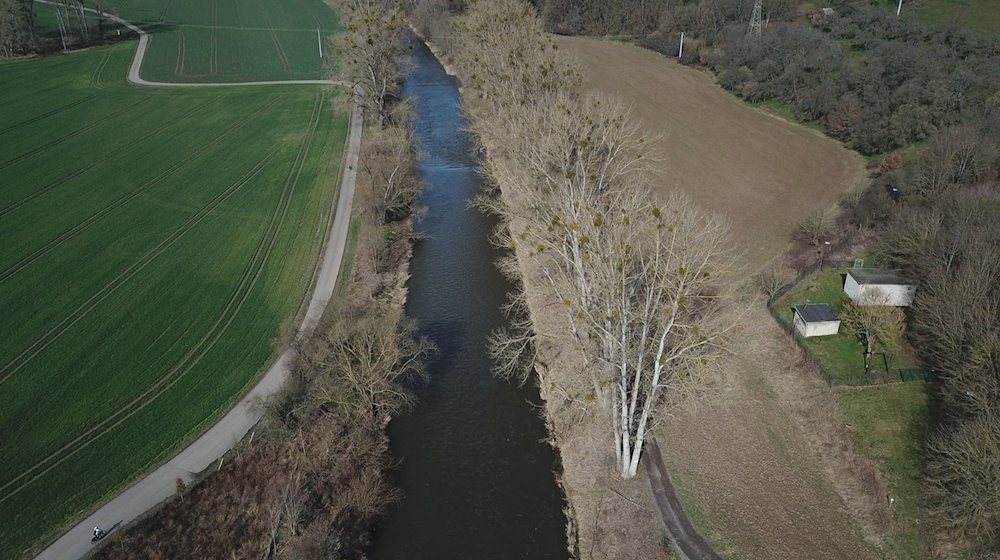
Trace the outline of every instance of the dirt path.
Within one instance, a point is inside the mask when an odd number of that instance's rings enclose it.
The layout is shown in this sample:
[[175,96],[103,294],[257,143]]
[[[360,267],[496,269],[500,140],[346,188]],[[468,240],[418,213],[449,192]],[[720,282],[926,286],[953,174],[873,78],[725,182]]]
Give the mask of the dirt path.
[[668,532],[677,547],[688,560],[722,560],[691,524],[680,503],[663,461],[661,452],[656,442],[651,439],[646,442],[646,454],[644,464],[653,497]]
[[[259,401],[277,392],[285,382],[294,353],[290,344],[255,386],[221,419],[182,451],[69,529],[39,554],[38,559],[80,559],[93,548],[90,539],[93,526],[107,526],[119,520],[127,524],[175,493],[177,478],[190,482],[194,475],[212,465],[246,435],[259,420],[262,414],[258,405]],[[331,298],[338,279],[349,229],[363,125],[363,118],[359,91],[355,89],[355,102],[352,108],[347,142],[345,149],[339,194],[320,266],[317,271],[313,293],[295,338],[298,342],[307,336],[318,322]],[[204,86],[208,84],[171,84]],[[138,66],[134,61],[133,68],[138,74]],[[215,84],[229,86],[242,84]]]
[[[142,65],[150,39],[149,34],[139,27],[115,15],[90,8],[83,8],[85,11],[101,15],[126,27],[138,34],[139,42],[127,76],[128,82],[135,85],[153,87],[187,88],[196,87],[226,87],[280,85],[336,85],[349,87],[353,84],[337,80],[284,80],[262,81],[229,82],[193,83],[148,81],[140,77]],[[61,5],[47,0],[33,0],[39,3],[56,6]]]

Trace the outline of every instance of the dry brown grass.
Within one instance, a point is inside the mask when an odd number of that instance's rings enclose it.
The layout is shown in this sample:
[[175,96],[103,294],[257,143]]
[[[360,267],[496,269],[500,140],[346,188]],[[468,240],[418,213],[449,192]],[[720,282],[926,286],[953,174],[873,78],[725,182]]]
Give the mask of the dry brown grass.
[[751,311],[748,324],[733,357],[724,365],[730,375],[727,390],[703,402],[690,404],[663,425],[662,440],[667,462],[710,527],[708,538],[720,549],[736,553],[740,558],[835,559],[877,558],[860,534],[877,544],[889,521],[884,485],[874,465],[854,450],[849,435],[839,423],[834,398],[825,384],[804,362],[797,347],[760,306]]
[[586,87],[618,95],[632,103],[634,115],[641,120],[652,135],[659,136],[656,150],[662,158],[663,176],[660,186],[662,193],[680,187],[703,207],[729,216],[739,249],[754,271],[786,248],[795,225],[811,211],[831,207],[864,176],[863,159],[817,132],[748,107],[716,85],[709,74],[681,66],[656,53],[633,46],[577,37],[558,37],[557,43],[577,56],[584,69]]
[[[710,534],[719,550],[743,558],[875,559],[869,543],[878,543],[888,521],[884,488],[876,467],[855,451],[837,416],[835,402],[823,381],[804,363],[797,347],[760,305],[751,312],[720,392],[708,400],[683,408],[663,424],[660,437],[665,456]],[[821,135],[747,107],[715,85],[710,76],[672,63],[659,55],[630,46],[562,36],[557,42],[578,55],[585,69],[589,88],[624,96],[652,134],[661,136],[656,146],[664,166],[663,192],[680,187],[706,208],[730,217],[738,251],[750,270],[757,270],[789,247],[789,237],[797,222],[812,210],[831,207],[865,175],[861,158]],[[630,557],[655,558],[662,554],[662,527],[655,517],[645,484],[617,482],[613,474],[605,421],[551,405],[549,412],[563,457],[566,489],[574,509],[582,558]],[[540,303],[530,269],[526,273],[533,318],[540,333],[560,333],[558,320]],[[541,362],[560,365],[549,376],[570,375],[573,366],[557,351],[557,343],[543,343],[539,350]],[[550,405],[559,401],[559,395],[550,395]]]

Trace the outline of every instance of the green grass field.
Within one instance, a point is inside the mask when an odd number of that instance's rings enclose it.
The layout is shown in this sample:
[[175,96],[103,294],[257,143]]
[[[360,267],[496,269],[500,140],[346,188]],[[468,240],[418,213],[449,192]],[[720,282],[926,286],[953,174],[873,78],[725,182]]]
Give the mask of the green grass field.
[[844,422],[850,426],[863,452],[878,464],[887,484],[890,495],[894,497],[891,526],[888,537],[881,547],[886,558],[896,560],[918,560],[930,558],[930,538],[921,525],[931,523],[920,504],[920,484],[922,464],[922,443],[928,429],[929,415],[925,383],[917,381],[876,387],[840,389],[834,393]]
[[[103,2],[86,0],[87,6],[114,14],[141,27],[150,34],[151,40],[142,68],[142,78],[153,81],[174,82],[233,82],[240,81],[324,78],[331,35],[339,29],[339,18],[320,0],[110,0]],[[35,5],[41,30],[56,38],[53,8],[45,5]]]
[[277,341],[287,336],[305,301],[331,215],[347,118],[333,106],[337,90],[311,86],[186,90],[135,88],[124,83],[136,42],[52,57],[0,65],[0,245],[0,480],[0,558],[16,558],[162,460],[224,412],[276,355]]
[[[904,17],[913,17],[922,22],[936,27],[954,29],[967,28],[986,35],[995,36],[1000,36],[1000,4],[993,0],[903,0],[903,5],[900,15]],[[898,5],[898,0],[880,0],[879,4],[894,13]]]

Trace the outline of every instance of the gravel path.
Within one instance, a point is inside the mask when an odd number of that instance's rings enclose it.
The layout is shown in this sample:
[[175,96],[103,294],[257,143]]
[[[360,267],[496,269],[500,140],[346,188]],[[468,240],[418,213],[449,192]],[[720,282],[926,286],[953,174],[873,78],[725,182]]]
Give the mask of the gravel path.
[[[174,494],[178,477],[186,482],[216,462],[249,432],[262,416],[258,401],[277,392],[285,382],[294,353],[289,344],[256,385],[219,421],[179,453],[66,531],[35,558],[42,560],[66,560],[82,558],[94,548],[90,541],[93,526],[109,527],[120,520],[126,525]],[[320,266],[318,270],[312,295],[296,336],[296,341],[305,338],[317,324],[331,298],[338,279],[349,229],[363,125],[363,119],[360,88],[355,88],[355,101],[353,105],[343,160],[339,194]],[[149,36],[141,29],[105,12],[106,17],[116,20],[139,34],[140,41],[128,75],[129,82],[136,85],[158,87],[218,87],[270,85],[349,85],[342,82],[326,80],[302,80],[226,83],[164,83],[142,80],[139,75]],[[34,0],[41,3],[53,4],[45,0]]]

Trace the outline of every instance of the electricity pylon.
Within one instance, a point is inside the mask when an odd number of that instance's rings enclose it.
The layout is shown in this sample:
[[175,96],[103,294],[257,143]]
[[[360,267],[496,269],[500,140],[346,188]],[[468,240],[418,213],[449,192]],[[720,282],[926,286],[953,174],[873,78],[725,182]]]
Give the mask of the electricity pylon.
[[762,0],[755,0],[755,2],[749,26],[748,34],[751,38],[760,39],[762,32]]

